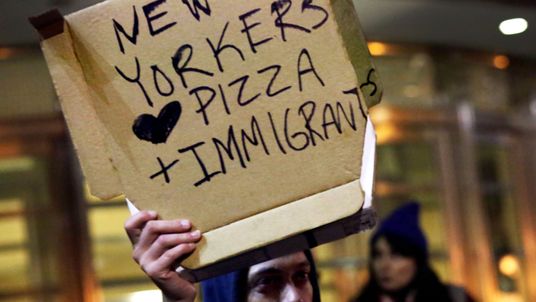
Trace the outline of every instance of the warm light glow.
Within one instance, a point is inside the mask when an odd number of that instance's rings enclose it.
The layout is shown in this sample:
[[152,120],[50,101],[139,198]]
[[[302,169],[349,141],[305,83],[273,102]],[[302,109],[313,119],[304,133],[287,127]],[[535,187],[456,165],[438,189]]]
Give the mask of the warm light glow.
[[392,117],[393,116],[392,111],[385,107],[379,106],[375,106],[370,109],[370,113],[372,120],[374,124],[378,124],[389,121]]
[[400,140],[402,136],[402,134],[399,128],[393,125],[389,124],[382,124],[384,125],[379,125],[376,127],[377,143],[379,144],[391,142]]
[[503,55],[497,55],[493,57],[493,66],[499,69],[506,69],[510,65],[510,61],[508,57]]
[[387,54],[387,45],[383,43],[377,42],[369,42],[368,45],[369,50],[372,56],[381,56]]
[[501,273],[507,276],[512,277],[516,275],[519,271],[520,268],[519,261],[514,255],[509,254],[500,258],[499,263],[499,269]]
[[422,89],[417,85],[408,85],[404,87],[403,92],[406,97],[411,98],[415,98],[421,95],[422,93],[421,94]]
[[521,18],[512,18],[514,19],[510,19],[502,21],[499,26],[500,31],[505,35],[512,35],[521,33],[525,31],[528,27],[528,23],[525,19]]
[[141,291],[133,293],[129,295],[128,302],[137,302],[158,301],[162,301],[162,294],[160,290],[149,290],[145,291]]
[[0,60],[7,59],[8,59],[15,55],[16,51],[14,49],[10,48],[4,48],[0,47]]

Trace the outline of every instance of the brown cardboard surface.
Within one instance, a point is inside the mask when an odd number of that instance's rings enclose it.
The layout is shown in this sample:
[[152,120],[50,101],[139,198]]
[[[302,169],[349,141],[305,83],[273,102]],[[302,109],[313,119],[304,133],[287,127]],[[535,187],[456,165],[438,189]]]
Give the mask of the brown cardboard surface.
[[103,127],[99,125],[99,120],[89,100],[88,89],[83,73],[75,56],[70,35],[65,31],[61,34],[51,37],[42,43],[43,50],[62,108],[78,156],[86,178],[94,191],[98,191],[101,198],[110,198],[121,194],[123,190],[119,178],[107,152],[107,146],[105,140],[105,135],[102,131]]
[[[375,104],[377,96],[371,93],[370,61],[363,38],[349,0],[301,2],[281,1],[213,1],[185,2],[110,0],[65,17],[68,30],[43,42],[43,47],[82,166],[93,194],[105,198],[124,193],[141,209],[156,209],[164,219],[189,218],[205,235],[205,245],[184,264],[196,268],[355,213],[363,205],[359,182],[367,104]],[[181,75],[176,68],[191,68]],[[219,57],[212,49],[220,47]],[[364,99],[360,87],[368,93]]]
[[[203,234],[203,238],[195,254],[184,261],[181,265],[186,268],[195,268],[201,264],[209,265],[221,260],[221,255],[226,255],[226,258],[238,255],[242,252],[263,246],[291,236],[341,219],[355,213],[360,209],[363,202],[363,196],[359,180],[349,183],[261,213],[257,214]],[[300,223],[290,223],[298,220]]]

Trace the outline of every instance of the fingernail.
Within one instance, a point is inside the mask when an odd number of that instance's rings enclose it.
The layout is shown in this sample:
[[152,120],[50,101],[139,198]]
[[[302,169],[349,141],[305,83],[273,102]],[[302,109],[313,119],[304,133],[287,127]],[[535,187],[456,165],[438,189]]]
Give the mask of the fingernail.
[[192,238],[197,239],[201,237],[201,233],[200,230],[195,230],[197,231],[194,231],[190,233]]
[[180,223],[181,226],[186,228],[190,227],[190,221],[186,220],[181,220]]
[[155,211],[148,211],[148,214],[152,217],[156,217],[157,216],[157,212]]

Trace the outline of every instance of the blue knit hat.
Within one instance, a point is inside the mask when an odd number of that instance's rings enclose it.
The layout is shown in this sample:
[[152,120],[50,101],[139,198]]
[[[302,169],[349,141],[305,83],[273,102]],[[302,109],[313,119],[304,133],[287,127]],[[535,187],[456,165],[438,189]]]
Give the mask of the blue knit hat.
[[420,205],[414,201],[411,201],[406,204],[393,211],[380,225],[373,236],[371,242],[374,243],[382,236],[387,235],[396,237],[402,240],[409,245],[413,246],[427,258],[428,256],[427,240],[422,230],[419,225],[419,213]]

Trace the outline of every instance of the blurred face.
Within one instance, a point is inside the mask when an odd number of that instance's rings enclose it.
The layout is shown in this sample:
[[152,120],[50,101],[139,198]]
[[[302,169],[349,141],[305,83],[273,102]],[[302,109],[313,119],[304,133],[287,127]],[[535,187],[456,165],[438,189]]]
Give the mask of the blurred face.
[[378,284],[382,290],[390,292],[400,290],[409,285],[416,273],[417,269],[417,265],[415,259],[411,258],[392,252],[391,248],[387,240],[382,237],[376,243],[374,247],[372,265],[373,271]]
[[309,277],[310,277],[311,267],[308,260],[303,252],[293,254],[270,260],[266,262],[255,265],[250,268],[248,275],[248,283],[249,289],[247,302],[266,302],[270,301],[293,302],[301,301],[302,302],[312,302],[313,289]]

